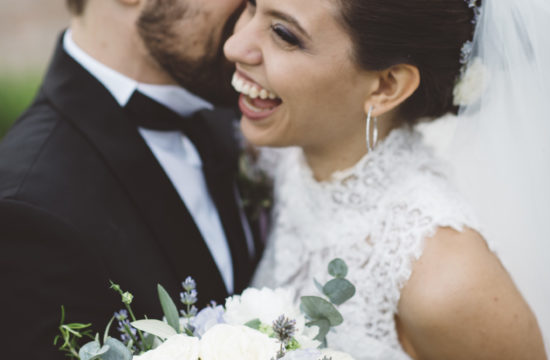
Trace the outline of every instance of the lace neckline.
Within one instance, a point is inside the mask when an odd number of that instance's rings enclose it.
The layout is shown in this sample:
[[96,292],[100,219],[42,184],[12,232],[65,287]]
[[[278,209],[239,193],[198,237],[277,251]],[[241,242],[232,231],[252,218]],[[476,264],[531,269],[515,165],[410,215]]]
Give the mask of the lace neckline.
[[385,139],[380,141],[372,152],[368,152],[357,162],[349,168],[342,170],[338,170],[332,173],[329,179],[320,181],[316,180],[312,170],[308,164],[303,150],[299,148],[299,162],[304,176],[311,182],[320,187],[329,187],[340,184],[359,174],[367,172],[371,168],[377,163],[379,163],[386,153],[394,153],[394,155],[404,154],[398,150],[403,150],[403,147],[410,149],[413,143],[421,136],[408,126],[404,126],[392,130]]
[[372,152],[366,154],[354,165],[347,169],[334,172],[328,180],[320,181],[316,180],[311,169],[308,164],[302,149],[298,148],[296,161],[298,176],[295,180],[303,184],[302,191],[309,194],[308,198],[321,206],[321,202],[334,206],[366,211],[375,209],[380,198],[395,176],[395,172],[402,171],[403,167],[399,163],[408,166],[413,164],[417,152],[415,148],[422,144],[421,135],[408,126],[393,129],[388,136],[380,142]]

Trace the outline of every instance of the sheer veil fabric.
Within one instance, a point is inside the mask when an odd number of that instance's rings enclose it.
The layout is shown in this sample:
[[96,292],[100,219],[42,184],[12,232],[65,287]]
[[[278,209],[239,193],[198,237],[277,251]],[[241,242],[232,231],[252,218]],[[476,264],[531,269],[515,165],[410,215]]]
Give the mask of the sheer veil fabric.
[[[483,234],[495,247],[501,259],[537,316],[548,350],[550,339],[550,106],[550,2],[546,0],[483,0],[483,10],[476,29],[472,56],[468,66],[482,65],[482,76],[477,77],[483,90],[479,99],[469,105],[462,106],[458,117],[441,124],[427,125],[424,132],[442,155],[451,161],[458,186],[476,211],[482,225]],[[454,133],[448,147],[445,143],[444,134],[450,130]]]

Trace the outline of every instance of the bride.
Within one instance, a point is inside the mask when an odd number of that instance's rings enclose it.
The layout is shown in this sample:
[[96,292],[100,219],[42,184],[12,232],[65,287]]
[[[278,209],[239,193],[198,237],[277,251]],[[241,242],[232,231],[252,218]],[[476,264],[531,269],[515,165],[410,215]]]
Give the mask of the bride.
[[[275,204],[272,230],[267,248],[254,280],[256,286],[291,286],[300,294],[315,294],[313,277],[325,273],[328,262],[337,256],[348,262],[350,280],[358,287],[356,297],[340,307],[346,322],[328,335],[329,346],[351,353],[356,359],[546,359],[544,347],[537,320],[485,238],[472,210],[448,179],[446,165],[437,160],[413,126],[423,119],[434,119],[459,109],[453,103],[454,85],[471,53],[471,39],[480,9],[476,0],[250,0],[224,52],[237,65],[233,86],[242,93],[239,104],[243,114],[241,126],[245,137],[254,145],[279,149],[262,151],[262,164],[275,179]],[[511,1],[485,0],[497,6]]]

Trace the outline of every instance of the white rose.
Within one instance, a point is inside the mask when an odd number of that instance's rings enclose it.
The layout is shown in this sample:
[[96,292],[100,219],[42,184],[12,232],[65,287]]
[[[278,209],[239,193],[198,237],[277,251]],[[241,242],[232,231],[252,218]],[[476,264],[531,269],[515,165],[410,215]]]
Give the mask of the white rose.
[[460,81],[456,85],[453,91],[453,104],[456,106],[463,106],[470,105],[479,100],[485,88],[486,80],[486,72],[480,58],[475,58],[468,66]]
[[341,352],[329,349],[322,349],[321,352],[322,356],[318,359],[320,360],[324,358],[323,357],[331,358],[333,360],[354,360],[354,359],[351,355]]
[[133,357],[134,360],[199,360],[199,352],[200,346],[198,338],[192,337],[185,335],[179,334],[170,337],[158,347],[145,353],[142,355]]
[[247,359],[256,360],[269,360],[275,358],[280,346],[275,340],[260,332],[245,326],[233,326],[225,324],[218,324],[208,330],[203,336],[200,341],[200,356],[201,360],[243,360]]

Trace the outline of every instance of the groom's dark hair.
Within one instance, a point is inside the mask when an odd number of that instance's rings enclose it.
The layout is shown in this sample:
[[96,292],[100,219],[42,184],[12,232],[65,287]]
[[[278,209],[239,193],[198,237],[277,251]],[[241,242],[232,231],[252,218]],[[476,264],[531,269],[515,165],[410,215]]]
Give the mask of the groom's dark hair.
[[367,70],[384,70],[399,64],[408,64],[418,67],[421,78],[421,83],[415,93],[400,106],[400,116],[412,124],[423,118],[437,118],[449,112],[457,113],[458,109],[453,103],[453,90],[461,69],[461,50],[464,43],[472,38],[474,30],[474,12],[465,0],[339,0],[341,4],[341,21],[347,29],[354,43],[354,60],[361,67]]
[[66,3],[69,10],[72,14],[77,15],[81,15],[83,12],[86,4],[86,0],[66,0]]

